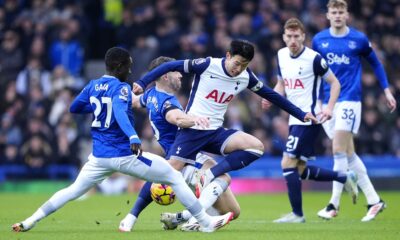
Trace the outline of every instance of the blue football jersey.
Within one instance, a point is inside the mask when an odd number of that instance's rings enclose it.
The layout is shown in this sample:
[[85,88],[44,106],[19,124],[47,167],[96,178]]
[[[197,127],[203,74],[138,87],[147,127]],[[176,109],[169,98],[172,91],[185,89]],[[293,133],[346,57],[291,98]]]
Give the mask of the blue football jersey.
[[[329,28],[320,32],[313,38],[312,45],[313,49],[321,54],[325,58],[331,69],[341,83],[341,91],[337,102],[344,101],[361,101],[361,76],[362,70],[361,61],[361,57],[368,57],[373,50],[367,37],[362,33],[350,27],[348,33],[342,36],[336,36],[332,35]],[[327,103],[329,99],[330,89],[330,85],[324,83],[323,92],[323,102]]]
[[93,113],[93,120],[91,126],[91,132],[93,140],[93,156],[102,158],[118,157],[132,155],[130,148],[130,143],[141,143],[133,127],[134,125],[133,113],[131,103],[132,99],[131,88],[127,83],[121,82],[115,77],[104,75],[103,77],[90,81],[76,98],[71,105],[70,111],[74,113]]
[[162,147],[165,153],[168,153],[169,149],[174,142],[176,133],[178,129],[177,126],[170,123],[166,120],[166,114],[169,110],[176,109],[183,109],[178,100],[174,95],[168,93],[161,90],[156,87],[152,87],[145,92],[140,98],[140,103],[142,106],[147,108],[150,122],[156,138],[159,143]]

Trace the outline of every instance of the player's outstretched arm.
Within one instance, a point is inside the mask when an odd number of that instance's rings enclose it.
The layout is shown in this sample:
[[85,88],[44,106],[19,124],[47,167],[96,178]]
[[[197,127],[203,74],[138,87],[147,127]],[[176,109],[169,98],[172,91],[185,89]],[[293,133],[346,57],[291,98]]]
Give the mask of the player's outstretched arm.
[[174,71],[184,72],[184,61],[182,60],[177,60],[175,61],[170,61],[162,64],[152,70],[146,74],[133,85],[133,93],[136,94],[142,94],[147,85],[154,81],[163,75],[169,72]]
[[168,111],[166,115],[166,120],[170,123],[175,125],[181,128],[189,128],[194,126],[198,126],[204,129],[209,127],[209,122],[208,118],[204,117],[200,117],[186,114],[186,113],[179,109],[174,109],[169,111]]
[[[284,96],[285,92],[285,89],[284,84],[282,79],[278,77],[278,79],[277,83],[274,88],[274,91],[278,92],[280,95]],[[269,110],[271,108],[272,104],[271,102],[265,99],[262,99],[262,104],[261,102],[262,109],[267,110]]]

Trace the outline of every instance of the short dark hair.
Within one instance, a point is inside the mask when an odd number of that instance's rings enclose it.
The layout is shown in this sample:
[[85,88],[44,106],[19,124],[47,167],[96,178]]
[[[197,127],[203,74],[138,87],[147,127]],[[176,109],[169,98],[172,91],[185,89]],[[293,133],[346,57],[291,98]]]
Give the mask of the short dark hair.
[[161,56],[157,58],[152,60],[150,64],[149,65],[148,70],[150,71],[162,64],[168,62],[176,60],[176,59],[164,56]]
[[118,47],[112,47],[106,52],[105,56],[105,60],[106,70],[111,72],[116,70],[119,67],[128,63],[129,61],[130,55],[128,51],[122,48]]
[[246,60],[250,61],[253,59],[254,55],[254,48],[253,44],[246,40],[232,40],[230,44],[230,48],[229,52],[231,55],[232,56],[239,55],[246,59]]

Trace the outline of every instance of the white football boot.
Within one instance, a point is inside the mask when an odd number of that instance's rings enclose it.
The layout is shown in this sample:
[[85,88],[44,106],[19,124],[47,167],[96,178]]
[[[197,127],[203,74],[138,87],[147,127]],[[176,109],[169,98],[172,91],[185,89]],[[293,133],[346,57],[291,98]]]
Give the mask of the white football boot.
[[190,231],[188,232],[194,231],[211,233],[221,228],[226,225],[233,219],[234,214],[233,212],[229,212],[225,214],[220,216],[215,216],[211,217],[212,219],[211,223],[207,226],[201,226],[197,221],[189,219],[189,221],[181,226],[181,230],[184,231]]
[[368,206],[368,210],[366,215],[363,217],[361,221],[363,222],[367,222],[372,220],[376,218],[375,217],[387,207],[386,203],[384,201],[380,200],[377,204],[371,205]]
[[337,216],[339,211],[339,210],[335,208],[335,206],[331,203],[329,203],[326,207],[319,211],[317,215],[321,218],[326,219],[324,220],[329,220]]
[[179,217],[179,213],[171,213],[167,212],[165,213],[161,213],[160,221],[164,230],[173,230],[177,228],[178,226],[178,225],[182,224],[187,221],[181,217]]
[[345,184],[344,182],[344,187],[345,189],[350,195],[352,199],[353,204],[355,204],[357,203],[358,193],[359,193],[357,183],[357,176],[355,172],[353,171],[348,171],[346,174],[347,178]]
[[275,223],[305,223],[305,219],[304,216],[299,216],[292,212],[288,214],[287,214],[280,218],[273,221]]
[[130,213],[128,213],[126,217],[122,220],[121,221],[119,225],[119,231],[122,232],[131,232],[135,223],[136,223],[137,218],[133,215]]
[[29,222],[25,220],[25,221],[18,223],[13,224],[12,227],[12,231],[15,232],[24,232],[28,231],[34,227],[36,223],[34,222]]

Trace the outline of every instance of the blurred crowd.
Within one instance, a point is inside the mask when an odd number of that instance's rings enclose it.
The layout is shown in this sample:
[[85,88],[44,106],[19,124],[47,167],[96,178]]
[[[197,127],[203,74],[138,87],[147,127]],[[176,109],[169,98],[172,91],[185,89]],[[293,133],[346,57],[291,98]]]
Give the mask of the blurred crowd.
[[[134,60],[131,82],[137,79],[147,71],[147,66],[152,59],[160,55],[182,59],[206,57],[223,57],[232,38],[248,39],[256,45],[256,53],[250,67],[262,81],[272,87],[276,80],[276,63],[275,56],[279,48],[283,47],[282,34],[283,23],[290,17],[299,17],[307,27],[307,43],[309,47],[312,36],[328,26],[325,14],[327,1],[313,0],[99,0],[0,0],[0,165],[20,164],[33,169],[42,169],[51,164],[69,164],[79,167],[91,151],[90,134],[91,116],[72,116],[68,111],[71,101],[89,79],[85,64],[92,59],[101,61],[107,48],[118,45],[129,50]],[[400,3],[396,0],[349,0],[351,16],[350,24],[367,34],[387,71],[396,99],[400,99],[400,20]],[[391,154],[400,157],[400,111],[389,114],[382,91],[370,67],[366,63],[363,76],[363,118],[359,134],[356,138],[356,146],[359,154]],[[226,117],[226,126],[246,131],[256,136],[264,142],[266,155],[281,155],[288,133],[287,114],[276,109],[266,112],[261,111],[259,96],[248,91],[243,93],[232,102]],[[153,138],[153,133],[144,111],[137,111],[136,116],[136,128],[143,141],[144,148],[154,152],[160,150]],[[331,154],[331,143],[321,131],[318,149],[318,154],[324,155]],[[182,89],[178,96],[185,107],[190,88],[191,76],[184,76]]]

